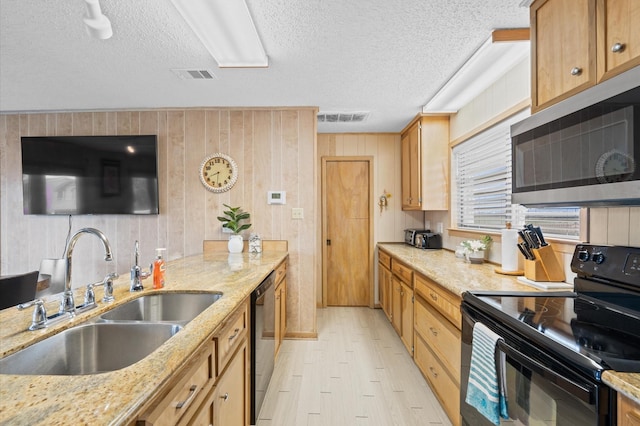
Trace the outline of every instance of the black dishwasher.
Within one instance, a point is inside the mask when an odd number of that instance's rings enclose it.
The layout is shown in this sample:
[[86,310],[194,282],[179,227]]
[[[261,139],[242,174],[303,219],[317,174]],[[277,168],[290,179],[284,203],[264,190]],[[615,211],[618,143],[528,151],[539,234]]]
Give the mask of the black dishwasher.
[[255,425],[274,369],[275,349],[275,270],[251,293],[251,425]]

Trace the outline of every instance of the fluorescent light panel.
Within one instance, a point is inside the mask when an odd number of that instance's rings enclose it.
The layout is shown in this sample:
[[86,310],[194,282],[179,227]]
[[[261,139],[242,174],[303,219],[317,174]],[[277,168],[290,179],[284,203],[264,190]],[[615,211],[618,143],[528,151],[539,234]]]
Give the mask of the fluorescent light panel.
[[482,45],[429,101],[423,108],[423,113],[431,113],[438,112],[455,113],[501,77],[510,69],[530,54],[530,45],[529,40],[495,41],[492,34]]
[[171,0],[175,6],[217,62],[220,67],[268,67],[268,59],[259,37],[248,8],[244,0]]

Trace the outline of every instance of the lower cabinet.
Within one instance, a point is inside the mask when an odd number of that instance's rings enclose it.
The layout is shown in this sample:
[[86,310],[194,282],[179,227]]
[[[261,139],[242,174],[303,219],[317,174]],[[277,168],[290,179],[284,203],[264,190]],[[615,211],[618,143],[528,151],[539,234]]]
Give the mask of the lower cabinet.
[[274,338],[275,340],[275,352],[274,357],[278,355],[280,347],[286,333],[286,294],[287,289],[286,284],[286,260],[281,264],[280,264],[276,270],[275,299],[275,334]]
[[157,397],[146,407],[138,418],[136,425],[198,425],[245,426],[249,424],[250,396],[250,354],[248,349],[249,319],[249,299],[246,299],[223,323],[174,376],[172,380],[158,392]]
[[246,378],[249,365],[248,345],[246,339],[230,361],[225,371],[196,413],[189,421],[188,425],[197,425],[244,426],[249,422],[246,408],[249,404],[248,382]]
[[400,337],[408,352],[413,356],[413,271],[406,265],[400,262],[395,259],[391,259],[391,321],[394,328]]
[[383,310],[389,320],[391,320],[391,301],[392,297],[391,293],[392,289],[391,278],[391,259],[389,255],[383,251],[379,250],[378,253],[378,273],[379,293],[380,303]]
[[414,332],[415,350],[414,359],[419,368],[440,401],[453,424],[460,425],[459,393],[461,358],[461,335],[460,298],[453,295],[431,280],[415,272],[414,278],[415,303]]
[[636,403],[627,397],[621,394],[618,394],[618,414],[617,414],[619,426],[640,426],[640,405]]

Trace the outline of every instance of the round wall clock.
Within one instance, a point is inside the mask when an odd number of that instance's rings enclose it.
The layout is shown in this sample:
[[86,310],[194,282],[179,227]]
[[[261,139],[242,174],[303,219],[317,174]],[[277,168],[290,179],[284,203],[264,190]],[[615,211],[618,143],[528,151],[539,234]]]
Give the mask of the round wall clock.
[[596,164],[595,171],[597,179],[601,183],[610,183],[626,181],[632,178],[635,170],[635,162],[633,157],[621,151],[614,149],[601,155]]
[[238,177],[238,167],[234,160],[228,155],[220,153],[215,153],[205,158],[201,164],[200,169],[200,179],[204,186],[210,191],[218,193],[225,192],[231,189],[236,182]]

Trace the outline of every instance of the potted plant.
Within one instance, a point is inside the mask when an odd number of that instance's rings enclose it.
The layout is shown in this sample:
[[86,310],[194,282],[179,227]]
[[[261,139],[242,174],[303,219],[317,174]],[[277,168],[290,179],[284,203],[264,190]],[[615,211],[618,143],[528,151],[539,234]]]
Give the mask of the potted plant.
[[464,251],[466,259],[471,263],[483,263],[485,257],[485,253],[490,247],[492,243],[492,236],[486,235],[478,240],[467,240],[462,242],[461,245]]
[[222,205],[229,209],[223,212],[224,216],[218,216],[217,219],[222,223],[222,227],[231,230],[232,234],[229,239],[228,248],[230,253],[241,253],[243,249],[243,239],[239,232],[249,229],[252,223],[242,223],[242,222],[250,219],[250,213],[243,211],[241,207],[234,207],[224,204]]

